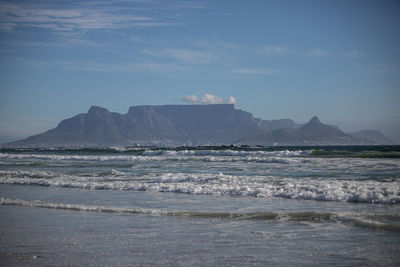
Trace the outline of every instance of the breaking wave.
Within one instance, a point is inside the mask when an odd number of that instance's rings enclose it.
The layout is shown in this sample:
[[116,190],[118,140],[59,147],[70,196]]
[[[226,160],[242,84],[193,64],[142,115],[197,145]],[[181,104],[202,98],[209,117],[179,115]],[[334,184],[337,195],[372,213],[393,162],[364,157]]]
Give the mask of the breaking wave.
[[241,162],[270,163],[286,164],[299,161],[300,160],[299,156],[304,155],[305,151],[280,151],[276,152],[254,151],[209,151],[199,150],[193,151],[189,150],[179,151],[146,150],[137,155],[75,155],[53,154],[18,154],[0,153],[0,159],[9,160],[7,159],[18,160],[40,160],[53,162],[56,161],[96,161],[100,162],[107,161],[187,161],[197,160],[209,162]]
[[0,184],[7,184],[32,185],[64,187],[88,189],[148,191],[157,192],[170,192],[197,195],[231,196],[248,197],[262,197],[266,198],[275,197],[312,200],[393,204],[400,203],[400,180],[382,182],[369,180],[365,181],[305,178],[301,179],[280,178],[264,176],[245,176],[208,173],[177,173],[149,174],[141,176],[134,176],[127,173],[111,170],[111,171],[91,176],[79,176],[40,171],[0,171]]
[[[134,208],[126,207],[117,207],[95,206],[75,204],[57,203],[45,202],[37,200],[28,200],[16,199],[0,198],[0,205],[7,205],[20,206],[34,208],[42,208],[64,210],[90,212],[126,214],[134,214],[154,216],[163,216],[184,217],[196,219],[242,220],[281,221],[293,221],[321,223],[328,222],[334,223],[338,222],[364,228],[393,231],[400,231],[400,216],[395,214],[388,214],[384,215],[372,214],[341,213],[321,212],[312,211],[312,212],[283,213],[271,212],[256,212],[242,213],[199,211],[172,211],[157,209]],[[386,218],[390,217],[392,221],[388,222],[381,221],[382,217]]]

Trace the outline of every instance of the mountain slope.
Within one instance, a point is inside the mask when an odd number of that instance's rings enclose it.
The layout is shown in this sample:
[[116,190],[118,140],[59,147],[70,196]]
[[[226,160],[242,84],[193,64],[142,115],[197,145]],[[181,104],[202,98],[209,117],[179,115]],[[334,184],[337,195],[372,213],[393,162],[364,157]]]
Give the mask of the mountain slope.
[[257,119],[261,128],[266,131],[272,131],[277,129],[286,128],[292,129],[294,128],[298,128],[298,126],[293,120],[289,119],[269,120],[267,120]]
[[370,130],[366,129],[357,132],[347,133],[350,135],[354,137],[369,141],[370,142],[381,145],[396,145],[396,143],[385,136],[379,131],[375,130]]

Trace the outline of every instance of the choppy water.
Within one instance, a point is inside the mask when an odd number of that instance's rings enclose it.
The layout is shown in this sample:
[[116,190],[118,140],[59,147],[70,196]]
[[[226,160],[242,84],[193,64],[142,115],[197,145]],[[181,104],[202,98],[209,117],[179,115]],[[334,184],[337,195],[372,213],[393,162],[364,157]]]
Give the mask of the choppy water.
[[[362,264],[395,265],[400,263],[400,192],[400,147],[392,146],[374,147],[304,147],[256,148],[240,147],[162,148],[55,149],[0,149],[0,208],[2,236],[0,254],[7,264],[56,264],[60,265],[100,263],[189,265],[268,264],[330,264],[347,265]],[[87,244],[77,252],[69,244]],[[54,242],[65,249],[61,252],[50,247]],[[92,235],[92,231],[104,237],[104,242]],[[44,238],[43,233],[51,232],[53,237]],[[44,227],[36,222],[45,220]],[[82,224],[88,227],[84,232]]]

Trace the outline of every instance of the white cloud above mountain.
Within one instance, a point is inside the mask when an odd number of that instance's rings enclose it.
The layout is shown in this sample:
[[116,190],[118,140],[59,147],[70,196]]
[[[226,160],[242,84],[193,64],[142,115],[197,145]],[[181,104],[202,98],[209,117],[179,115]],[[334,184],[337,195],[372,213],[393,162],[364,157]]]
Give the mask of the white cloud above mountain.
[[232,96],[231,95],[228,99],[224,99],[218,96],[206,93],[201,97],[196,96],[198,95],[187,95],[182,98],[183,101],[188,103],[207,104],[236,104],[236,99]]

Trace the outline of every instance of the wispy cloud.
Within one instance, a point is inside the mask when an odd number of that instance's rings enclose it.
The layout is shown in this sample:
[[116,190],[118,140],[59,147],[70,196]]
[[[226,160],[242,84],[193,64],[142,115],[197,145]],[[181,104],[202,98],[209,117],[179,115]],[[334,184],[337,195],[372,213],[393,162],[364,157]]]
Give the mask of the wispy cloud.
[[363,56],[363,53],[359,51],[346,51],[348,52],[344,52],[343,55],[344,57],[351,58],[359,58]]
[[[113,29],[136,27],[154,27],[178,25],[178,22],[172,21],[164,16],[164,18],[154,16],[149,10],[156,8],[161,8],[167,4],[159,3],[159,7],[154,7],[152,1],[135,1],[123,2],[119,1],[101,2],[85,2],[75,3],[71,8],[71,3],[50,1],[46,3],[41,2],[37,3],[21,2],[6,2],[0,2],[0,31],[11,31],[19,27],[34,27],[47,29],[58,32],[69,31],[81,31]],[[194,5],[183,5],[174,7],[175,9],[194,8]]]
[[33,61],[35,60],[28,61],[24,60],[20,62],[21,66],[27,67],[42,68],[56,68],[68,70],[90,71],[93,72],[154,72],[166,74],[185,71],[185,67],[173,63],[153,62],[131,62],[111,63],[107,63],[92,61],[58,61],[60,60],[52,61]]
[[190,63],[207,63],[211,61],[214,57],[214,56],[211,52],[207,51],[207,52],[189,49],[165,48],[167,49],[147,49],[141,50],[145,53],[149,55],[158,57],[171,58],[177,60],[184,61]]
[[375,74],[400,74],[400,68],[399,66],[383,64],[357,64],[356,66],[363,71],[368,73]]
[[[59,34],[56,38],[50,39],[46,41],[40,40],[0,40],[0,46],[14,47],[18,47],[21,49],[31,49],[36,47],[41,48],[57,48],[61,49],[69,47],[70,48],[81,48],[85,47],[94,48],[103,51],[112,52],[116,52],[120,45],[112,42],[112,40],[104,40],[98,41],[89,39],[86,35],[77,34],[72,33],[65,34]],[[8,49],[7,51],[12,51],[16,52],[16,50]]]
[[245,68],[237,68],[239,69],[235,69],[231,72],[234,74],[249,75],[274,75],[279,73],[278,71],[270,69],[263,69]]
[[194,46],[204,48],[202,49],[219,50],[225,50],[231,51],[246,50],[249,48],[248,47],[235,43],[223,41],[215,37],[211,39],[193,39],[190,41]]
[[328,56],[328,52],[320,49],[314,49],[308,52],[309,57],[310,56],[317,57],[321,57]]
[[[200,48],[208,49],[214,51],[218,51],[218,53],[245,54],[252,56],[256,55],[259,56],[295,56],[318,57],[328,56],[331,54],[327,51],[322,49],[300,49],[293,46],[282,44],[248,45],[229,42],[222,41],[216,38],[212,39],[197,39],[191,41],[194,45]],[[346,55],[356,55],[356,51],[354,51]]]
[[291,54],[295,53],[295,51],[294,49],[284,45],[266,45],[268,46],[263,46],[258,49],[259,52],[269,54],[281,54],[279,55],[286,54]]
[[196,96],[198,95],[187,95],[182,98],[183,101],[189,103],[208,104],[236,104],[236,99],[232,96],[231,96],[226,100],[218,96],[206,93],[201,97]]
[[130,39],[132,42],[142,44],[150,44],[153,42],[147,39],[143,38],[142,38],[138,36],[131,36]]

